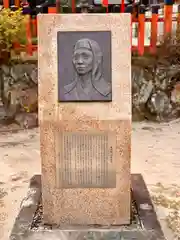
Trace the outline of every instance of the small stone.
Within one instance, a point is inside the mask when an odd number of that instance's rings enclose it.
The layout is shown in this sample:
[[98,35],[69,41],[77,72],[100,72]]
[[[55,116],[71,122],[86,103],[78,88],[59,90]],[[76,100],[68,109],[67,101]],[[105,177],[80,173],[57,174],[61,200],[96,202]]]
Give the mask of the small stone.
[[166,94],[167,93],[161,92],[163,91],[158,91],[158,92],[153,94],[148,102],[147,106],[150,112],[151,113],[155,113],[158,117],[162,117],[165,116],[171,112],[172,108],[170,101],[170,100]]
[[23,128],[29,129],[30,128],[37,127],[38,125],[38,114],[36,113],[20,113],[16,115],[15,119],[18,124]]
[[6,65],[2,65],[1,68],[6,75],[8,75],[10,72],[10,67]]
[[22,179],[22,177],[18,175],[15,175],[11,176],[11,181],[17,181],[21,179]]
[[151,93],[152,93],[153,87],[154,87],[152,81],[150,81],[145,84],[143,84],[140,90],[139,97],[139,103],[141,104],[145,104],[149,98]]
[[177,104],[180,104],[180,82],[178,82],[174,87],[173,91],[171,93],[171,101]]
[[0,188],[0,199],[6,196],[7,195],[9,194],[2,188]]
[[144,204],[140,204],[140,209],[145,210],[152,210],[153,208],[150,204],[146,203]]
[[20,172],[13,174],[10,176],[10,180],[13,181],[17,181],[23,179],[21,178],[26,178],[27,176],[27,172],[25,171],[20,171]]
[[30,76],[32,81],[36,84],[38,83],[38,68],[35,68],[32,72]]

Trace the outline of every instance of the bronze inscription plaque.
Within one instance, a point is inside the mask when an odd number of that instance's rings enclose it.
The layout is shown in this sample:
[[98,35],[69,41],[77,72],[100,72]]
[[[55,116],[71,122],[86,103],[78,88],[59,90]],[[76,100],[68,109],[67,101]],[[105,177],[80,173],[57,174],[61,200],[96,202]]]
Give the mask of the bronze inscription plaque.
[[67,132],[63,133],[59,133],[57,141],[57,145],[56,149],[58,149],[57,153],[56,166],[57,171],[56,176],[56,182],[58,188],[115,188],[116,186],[115,156],[116,148],[116,136],[112,133],[106,133],[102,132],[98,133],[70,133]]

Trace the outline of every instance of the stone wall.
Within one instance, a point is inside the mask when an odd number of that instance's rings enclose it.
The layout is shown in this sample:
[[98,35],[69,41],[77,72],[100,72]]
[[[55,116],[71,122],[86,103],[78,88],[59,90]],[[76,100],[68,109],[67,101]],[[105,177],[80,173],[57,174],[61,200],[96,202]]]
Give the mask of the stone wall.
[[0,95],[3,107],[4,107],[4,114],[1,113],[1,122],[3,121],[6,123],[15,122],[21,126],[26,128],[30,127],[37,126],[38,121],[37,117],[38,105],[38,86],[37,65],[37,61],[31,63],[30,62],[24,63],[14,63],[8,66],[4,65],[0,67]]
[[[142,120],[147,119],[153,121],[168,121],[173,119],[179,117],[180,113],[180,65],[175,65],[170,67],[158,66],[155,72],[150,71],[133,63],[132,70],[132,102],[133,120]],[[0,120],[6,123],[13,122],[13,121],[17,123],[22,127],[30,127],[37,126],[38,122],[37,116],[38,106],[38,86],[37,65],[37,61],[32,62],[16,63],[9,66],[1,65],[0,72],[0,95],[4,110],[4,111],[0,113]]]
[[153,121],[169,121],[173,119],[178,118],[180,114],[180,65],[174,65],[170,67],[165,67],[164,65],[160,65],[155,69],[150,71],[149,69],[133,64],[132,69],[132,102],[133,120],[143,120],[145,119]]

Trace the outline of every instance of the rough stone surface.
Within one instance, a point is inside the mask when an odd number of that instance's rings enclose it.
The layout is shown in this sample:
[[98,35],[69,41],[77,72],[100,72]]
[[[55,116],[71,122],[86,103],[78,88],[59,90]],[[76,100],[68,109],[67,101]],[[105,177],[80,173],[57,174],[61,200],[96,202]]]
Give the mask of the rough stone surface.
[[180,76],[179,65],[175,66],[158,66],[154,71],[149,70],[145,67],[139,66],[135,59],[132,68],[132,110],[133,120],[142,120],[146,119],[160,122],[165,121],[169,121],[176,118],[180,116],[180,105],[179,90]]
[[180,103],[180,82],[177,82],[174,86],[173,90],[171,94],[171,101],[176,104],[177,102],[177,104]]
[[0,71],[0,97],[3,104],[3,110],[1,115],[0,113],[0,119],[4,119],[4,122],[7,123],[11,120],[17,123],[22,127],[32,127],[37,126],[37,113],[38,107],[37,78],[38,80],[37,73],[37,63],[31,64],[33,63],[15,63],[11,65],[7,66],[8,65],[2,65]]
[[[76,224],[85,225],[90,224],[113,225],[117,225],[129,223],[130,219],[130,157],[131,117],[131,89],[130,80],[131,62],[130,39],[130,17],[128,14],[98,15],[62,15],[39,15],[38,21],[39,25],[39,95],[39,110],[41,138],[40,137],[42,162],[42,191],[44,215],[44,221],[48,223],[52,223],[64,225]],[[87,103],[57,103],[57,31],[84,31],[98,31],[111,30],[112,34],[112,102],[100,103],[98,102],[89,104]],[[116,188],[108,189],[95,188],[75,189],[57,189],[56,184],[56,169],[57,149],[61,146],[62,142],[56,142],[56,137],[58,133],[63,131],[92,133],[92,131],[99,132],[111,131],[116,137],[115,170],[116,168]]]

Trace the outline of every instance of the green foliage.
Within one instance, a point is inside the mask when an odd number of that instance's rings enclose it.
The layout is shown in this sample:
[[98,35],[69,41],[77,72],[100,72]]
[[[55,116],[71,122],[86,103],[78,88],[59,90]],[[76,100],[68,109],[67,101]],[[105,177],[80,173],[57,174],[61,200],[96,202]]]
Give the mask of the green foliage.
[[26,16],[22,15],[22,11],[23,10],[19,9],[16,11],[12,11],[9,9],[3,9],[0,13],[0,51],[3,51],[10,52],[13,46],[13,43],[19,42],[18,43],[26,42],[26,24],[27,20]]

